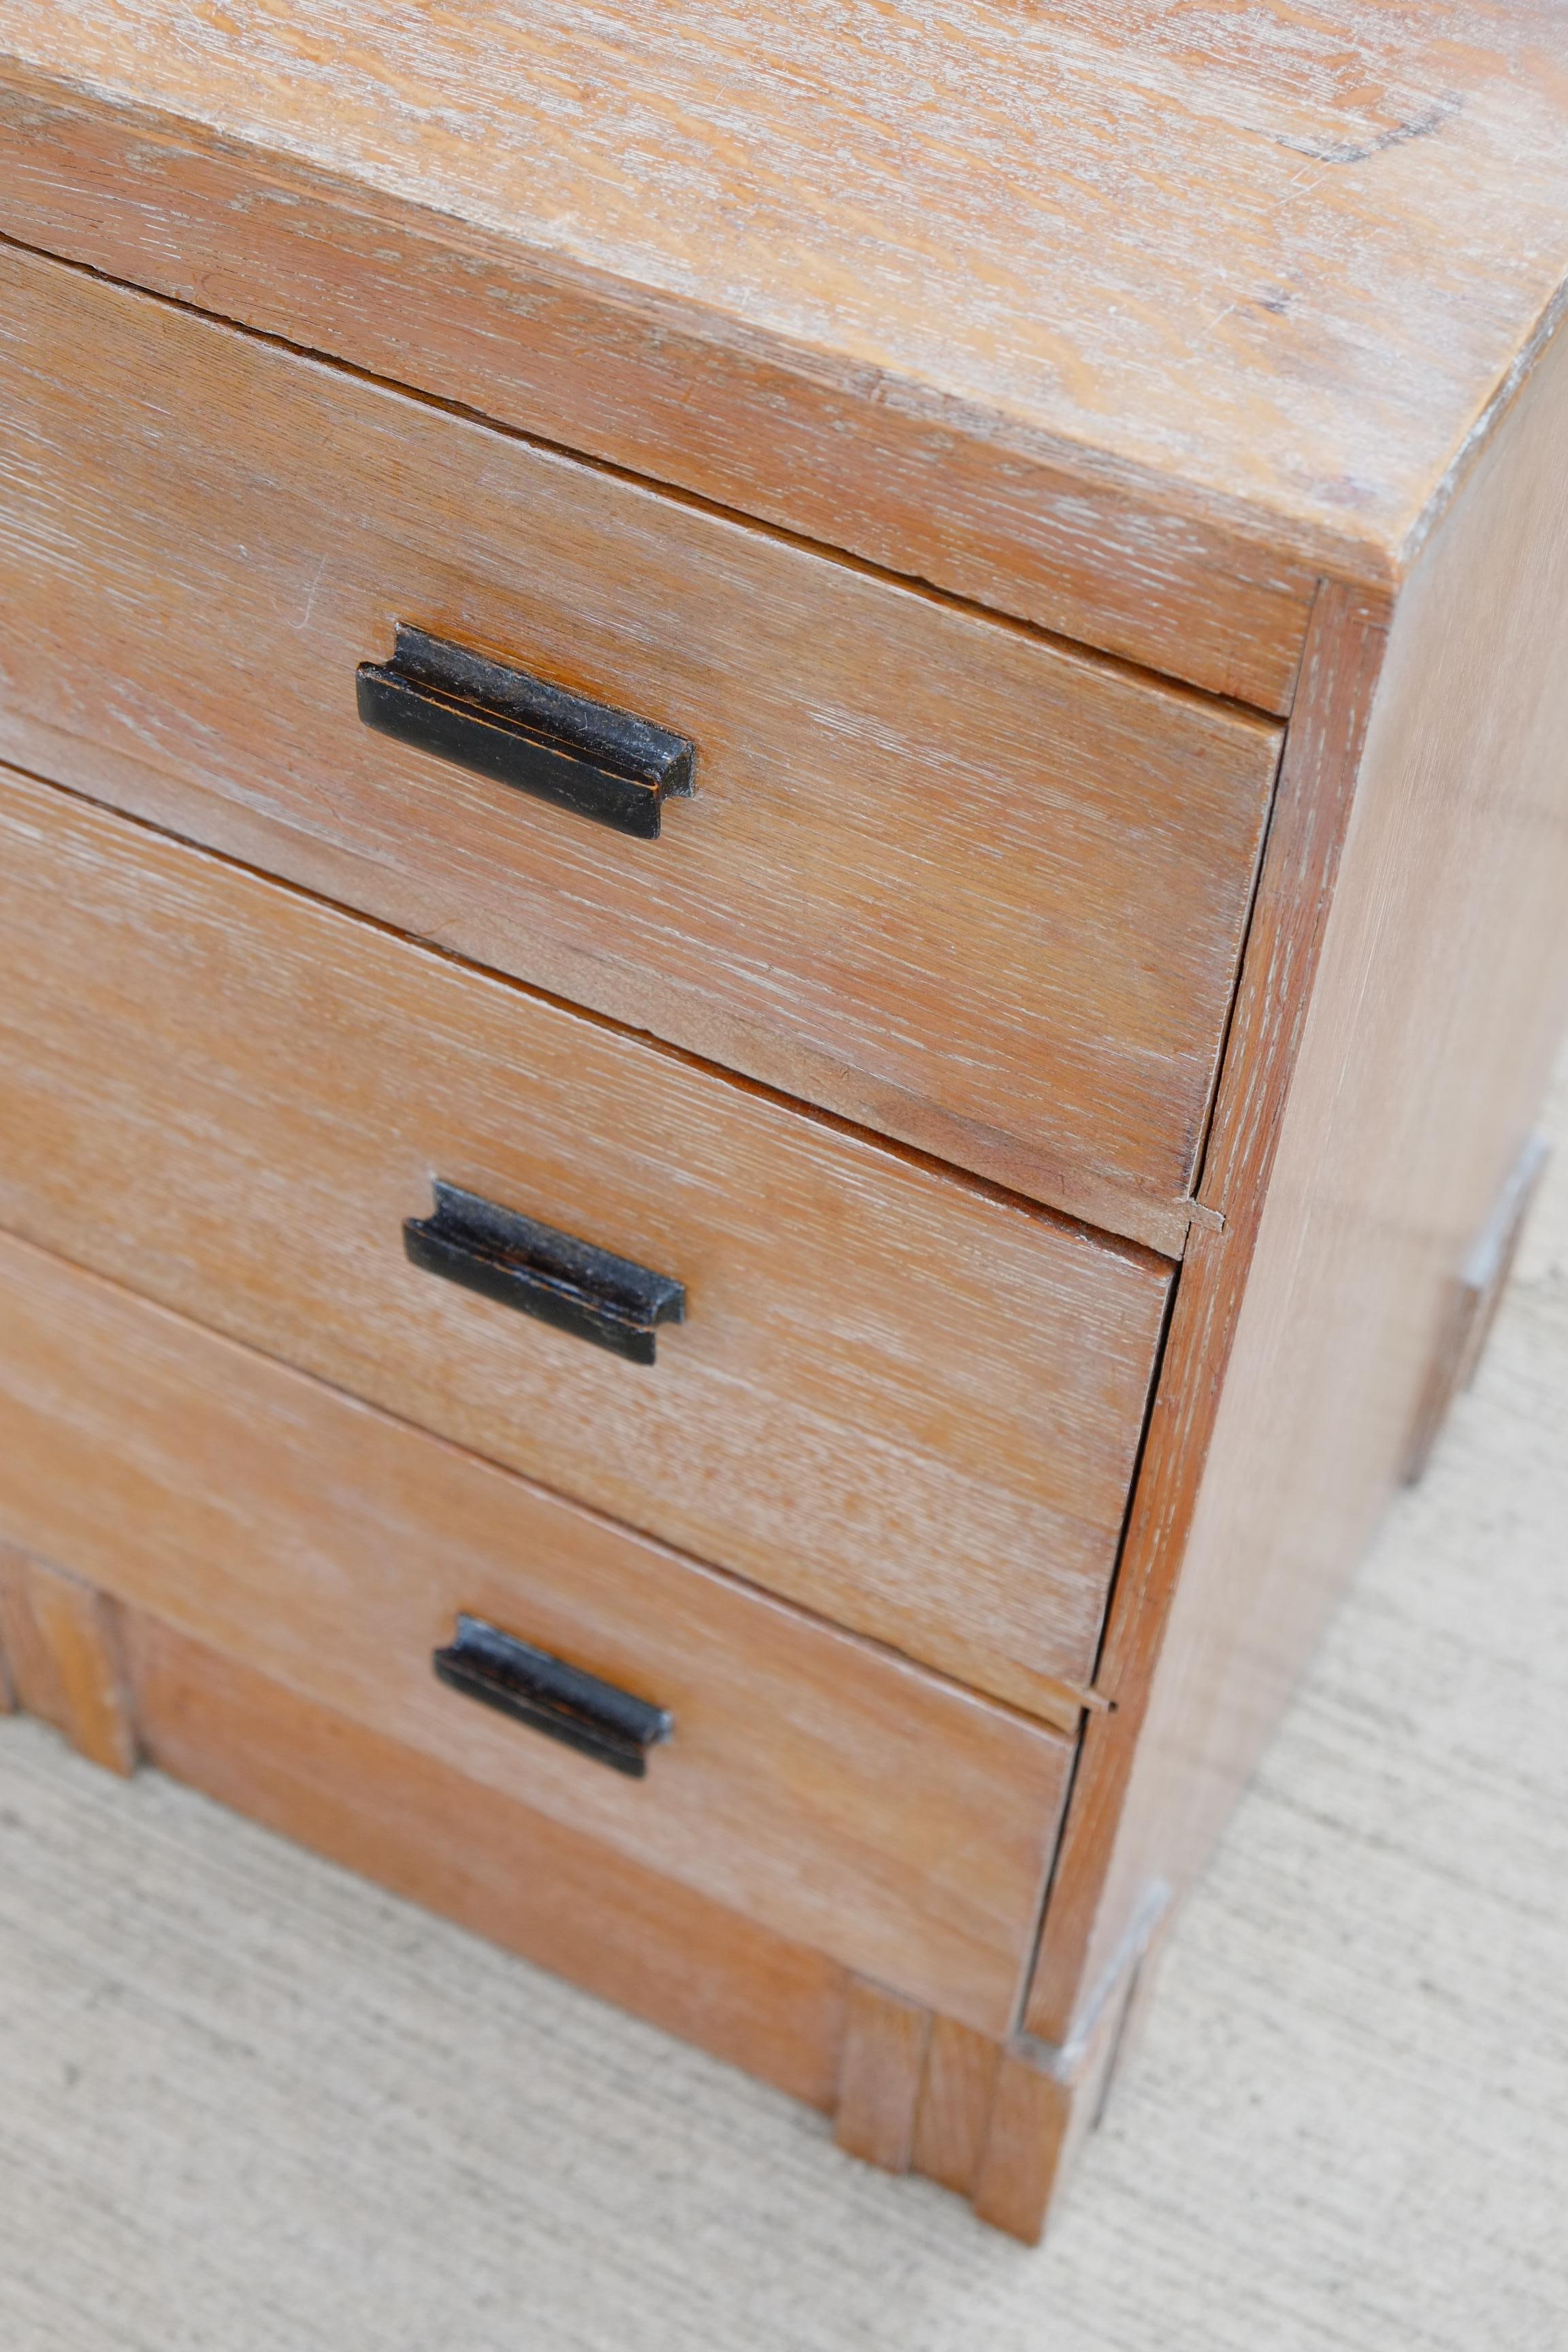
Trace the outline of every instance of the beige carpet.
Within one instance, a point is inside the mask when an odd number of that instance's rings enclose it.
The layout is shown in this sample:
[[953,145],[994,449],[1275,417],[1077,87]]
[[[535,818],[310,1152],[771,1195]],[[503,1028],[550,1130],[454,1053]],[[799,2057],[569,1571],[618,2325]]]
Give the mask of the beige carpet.
[[151,1774],[127,1789],[98,1776],[33,1724],[0,1724],[0,2347],[6,2352],[675,2352],[866,2347],[868,2352],[1563,2352],[1568,2318],[1568,1147],[1539,1210],[1492,1352],[1424,1488],[1400,1505],[1173,1945],[1149,2032],[1050,2247],[1034,2255],[982,2231],[954,2200],[842,2160],[819,2119],[537,1973],[283,1845]]

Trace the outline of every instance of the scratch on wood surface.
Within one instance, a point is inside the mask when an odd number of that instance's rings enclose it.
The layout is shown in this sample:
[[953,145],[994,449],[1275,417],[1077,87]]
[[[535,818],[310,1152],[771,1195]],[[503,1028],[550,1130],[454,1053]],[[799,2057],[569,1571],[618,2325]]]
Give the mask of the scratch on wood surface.
[[1460,111],[1465,102],[1463,93],[1452,92],[1415,118],[1394,126],[1364,142],[1318,142],[1275,134],[1275,143],[1331,165],[1350,165],[1363,163],[1395,146],[1431,136]]
[[320,587],[330,560],[328,553],[323,552],[318,563],[308,592],[303,610],[294,625],[301,634],[309,627]]

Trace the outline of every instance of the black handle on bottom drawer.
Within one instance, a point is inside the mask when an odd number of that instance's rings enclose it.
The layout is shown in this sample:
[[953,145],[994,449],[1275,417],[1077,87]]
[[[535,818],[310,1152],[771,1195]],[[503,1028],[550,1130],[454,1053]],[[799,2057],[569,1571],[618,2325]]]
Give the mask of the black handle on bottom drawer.
[[674,1727],[671,1714],[468,1614],[459,1614],[452,1643],[432,1654],[435,1672],[444,1683],[629,1776],[646,1776],[647,1750],[668,1738]]
[[437,1179],[434,1217],[405,1221],[405,1251],[413,1264],[643,1365],[655,1363],[657,1325],[685,1320],[686,1293],[681,1282]]

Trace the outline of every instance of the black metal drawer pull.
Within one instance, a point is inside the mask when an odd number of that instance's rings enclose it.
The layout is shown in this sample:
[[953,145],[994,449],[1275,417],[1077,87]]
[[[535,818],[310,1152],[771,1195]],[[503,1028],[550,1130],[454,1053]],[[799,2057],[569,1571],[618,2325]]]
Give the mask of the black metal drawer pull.
[[357,703],[361,720],[378,732],[640,838],[658,837],[663,799],[691,795],[694,747],[689,741],[655,724],[558,688],[476,652],[436,639],[416,627],[397,623],[391,664],[363,663],[357,670]]
[[452,1643],[434,1653],[432,1662],[438,1678],[456,1690],[497,1709],[629,1776],[646,1776],[647,1750],[671,1737],[674,1717],[660,1708],[468,1615],[459,1613]]
[[685,1319],[686,1293],[682,1283],[436,1179],[434,1217],[405,1222],[405,1252],[413,1264],[643,1365],[656,1360],[655,1326]]

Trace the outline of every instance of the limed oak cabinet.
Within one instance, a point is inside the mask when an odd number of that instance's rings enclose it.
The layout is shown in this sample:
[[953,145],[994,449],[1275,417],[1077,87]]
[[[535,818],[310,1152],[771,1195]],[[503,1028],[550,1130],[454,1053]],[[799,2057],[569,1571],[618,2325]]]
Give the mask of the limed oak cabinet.
[[935,2178],[1029,2238],[1102,2099],[1162,1938],[1386,1496],[1420,1465],[1477,1351],[1534,1169],[1529,1129],[1568,995],[1568,343],[1553,331],[1568,255],[1568,26],[1552,8],[1184,10],[562,5],[0,0],[0,1623],[6,1692],[121,1771],[142,1757],[821,2105],[852,2152]]

